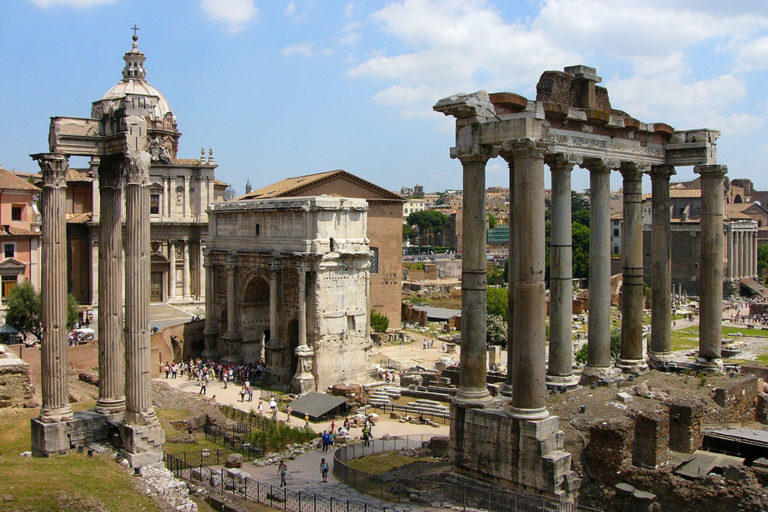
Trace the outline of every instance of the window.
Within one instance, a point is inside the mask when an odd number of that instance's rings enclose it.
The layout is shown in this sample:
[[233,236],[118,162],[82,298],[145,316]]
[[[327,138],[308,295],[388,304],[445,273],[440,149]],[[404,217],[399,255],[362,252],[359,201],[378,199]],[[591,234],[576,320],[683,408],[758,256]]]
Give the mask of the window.
[[22,219],[22,213],[23,207],[19,206],[12,206],[11,217],[13,221],[21,221]]
[[259,236],[260,234],[260,226],[257,222],[257,224],[255,224],[255,236]]
[[15,244],[11,243],[6,243],[3,245],[3,249],[4,257],[7,258],[11,258],[15,257]]
[[6,301],[8,297],[17,284],[17,276],[7,276],[3,275],[2,278],[2,299]]
[[154,214],[155,215],[160,213],[160,198],[159,194],[152,194],[150,197],[150,214]]
[[613,234],[616,238],[617,237],[619,236],[619,231],[618,229],[614,229]]
[[375,274],[379,272],[379,249],[376,247],[369,247],[372,252],[370,273]]

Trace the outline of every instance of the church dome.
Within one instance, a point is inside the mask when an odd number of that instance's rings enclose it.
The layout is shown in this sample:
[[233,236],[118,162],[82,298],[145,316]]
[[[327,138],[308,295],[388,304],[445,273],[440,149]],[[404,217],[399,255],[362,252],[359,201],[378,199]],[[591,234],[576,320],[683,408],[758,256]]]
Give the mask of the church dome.
[[143,65],[146,58],[144,54],[138,50],[138,38],[135,33],[132,37],[133,40],[132,49],[124,54],[125,65],[122,73],[123,79],[107,91],[99,101],[110,100],[118,100],[130,95],[136,95],[149,96],[157,98],[157,103],[152,118],[159,120],[163,119],[167,113],[172,113],[171,107],[165,96],[145,80],[146,72]]

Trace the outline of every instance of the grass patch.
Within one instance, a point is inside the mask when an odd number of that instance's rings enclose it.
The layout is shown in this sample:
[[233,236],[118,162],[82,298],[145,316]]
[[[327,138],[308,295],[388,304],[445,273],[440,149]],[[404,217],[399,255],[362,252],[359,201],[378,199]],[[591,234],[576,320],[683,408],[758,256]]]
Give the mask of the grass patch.
[[[161,510],[152,499],[135,490],[132,485],[133,476],[107,456],[95,455],[91,457],[76,453],[48,458],[35,458],[19,457],[19,452],[30,450],[30,419],[39,414],[39,409],[8,409],[0,411],[0,480],[3,484],[2,494],[11,496],[13,501],[7,504],[5,509],[23,512],[30,511],[117,511],[133,510],[157,512]],[[93,408],[93,402],[71,404],[78,410]]]
[[417,461],[427,461],[434,462],[439,460],[432,457],[411,457],[400,455],[398,451],[366,456],[361,458],[346,461],[347,465],[358,470],[373,474],[382,474],[392,469],[398,468]]
[[265,446],[267,451],[282,451],[288,444],[297,443],[303,443],[311,440],[319,436],[310,429],[305,427],[299,428],[292,427],[281,422],[272,423],[265,429],[254,432],[250,437],[249,441],[255,445],[260,445]]
[[404,268],[405,268],[411,271],[415,270],[418,271],[423,271],[425,268],[425,264],[422,262],[404,262],[403,264]]
[[764,337],[768,337],[768,330],[756,329],[743,328],[735,327],[723,327],[723,336],[727,336],[730,337],[738,334],[739,333],[745,336]]
[[671,348],[673,351],[695,349],[699,347],[699,340],[698,329],[694,327],[678,330],[673,330],[671,333]]

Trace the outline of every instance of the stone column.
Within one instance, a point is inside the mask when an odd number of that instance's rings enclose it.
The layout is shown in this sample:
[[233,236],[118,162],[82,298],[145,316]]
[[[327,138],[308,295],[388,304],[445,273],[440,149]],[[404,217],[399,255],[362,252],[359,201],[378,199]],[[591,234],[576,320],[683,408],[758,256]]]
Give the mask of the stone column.
[[190,214],[189,187],[189,176],[184,176],[184,187],[183,210],[183,216],[187,218]]
[[752,253],[753,257],[753,267],[752,272],[754,277],[757,278],[758,274],[758,241],[757,237],[759,232],[755,230],[753,233],[753,249]]
[[546,383],[551,386],[576,386],[579,380],[573,374],[573,351],[572,328],[573,300],[572,263],[571,172],[575,163],[582,163],[568,155],[558,154],[546,159],[551,171],[552,181],[550,291],[550,305],[549,309],[550,323],[549,363],[547,368]]
[[198,254],[198,265],[197,269],[198,279],[198,300],[204,300],[205,296],[205,280],[204,257],[204,251],[205,243],[203,239],[200,239],[198,245],[199,249]]
[[622,248],[623,270],[622,307],[622,321],[621,328],[622,344],[620,358],[617,365],[625,371],[639,371],[647,368],[643,355],[643,313],[645,298],[643,292],[643,281],[642,182],[643,169],[634,163],[622,162],[621,171],[623,178],[623,225]]
[[756,242],[755,244],[756,238],[756,232],[753,230],[749,232],[750,248],[749,246],[750,252],[750,277],[756,277]]
[[94,306],[98,306],[98,291],[99,287],[98,283],[99,279],[99,242],[96,236],[95,229],[91,228],[90,231],[90,252],[91,250],[90,259],[90,279],[89,294],[90,304]]
[[189,240],[182,240],[183,254],[183,294],[185,299],[189,299],[191,294],[190,289],[190,279],[191,281],[189,250]]
[[652,364],[664,364],[671,360],[671,299],[669,291],[671,287],[671,233],[669,203],[669,186],[670,176],[676,173],[673,166],[653,166],[650,173],[652,184],[652,221],[651,244],[651,284],[652,294],[651,341],[649,354]]
[[611,321],[610,307],[611,249],[610,208],[610,170],[619,167],[618,162],[601,159],[585,159],[584,166],[588,168],[590,173],[590,215],[589,274],[588,361],[582,373],[584,380],[598,379],[611,375],[610,337]]
[[269,310],[270,340],[278,340],[278,277],[280,270],[279,266],[275,261],[270,265],[269,280],[270,293],[269,298]]
[[509,199],[509,229],[508,252],[508,290],[507,341],[507,372],[505,382],[501,390],[501,394],[510,399],[512,398],[513,380],[514,342],[515,335],[514,322],[516,273],[518,268],[518,242],[517,238],[519,218],[514,208],[514,192],[515,188],[514,171],[514,154],[510,151],[503,151],[499,154],[505,159],[508,165],[510,194]]
[[99,227],[98,273],[99,277],[98,290],[98,330],[99,352],[98,356],[99,374],[99,397],[95,407],[96,411],[110,415],[121,415],[125,409],[125,358],[123,340],[123,290],[120,285],[123,273],[123,243],[122,228],[123,186],[122,168],[114,158],[102,158],[99,169],[99,193],[102,210]]
[[209,260],[210,256],[206,254],[204,263],[205,273],[205,325],[204,329],[205,347],[203,354],[204,359],[210,359],[217,355],[215,347],[218,333],[216,313],[215,310],[215,283],[213,274],[215,267]]
[[486,350],[486,274],[487,266],[486,245],[485,170],[486,162],[495,155],[490,148],[475,146],[458,155],[463,167],[462,295],[462,330],[459,387],[454,403],[465,407],[482,406],[490,401],[490,395],[487,389]]
[[299,394],[304,394],[310,391],[315,391],[316,385],[315,378],[312,372],[314,351],[307,343],[307,324],[306,291],[307,269],[306,264],[301,263],[297,264],[298,280],[298,345],[295,351],[297,358],[297,367],[292,382],[293,391]]
[[697,362],[703,368],[715,368],[722,367],[721,356],[722,323],[722,304],[723,290],[722,286],[723,270],[722,266],[723,252],[723,208],[724,178],[728,168],[724,165],[699,165],[694,167],[694,171],[701,175],[702,207],[701,232],[700,279],[701,290],[700,295],[699,350]]
[[169,298],[175,297],[176,293],[176,248],[175,246],[176,242],[172,240],[168,240],[169,256],[169,263],[168,290],[168,294]]
[[230,340],[230,344],[234,341],[240,339],[241,335],[239,331],[239,305],[237,301],[238,279],[237,280],[238,259],[236,254],[230,254],[227,258],[227,326],[227,332],[224,336]]
[[68,160],[65,155],[50,153],[32,155],[41,168],[43,187],[41,198],[42,220],[42,247],[41,270],[42,317],[43,335],[41,342],[41,376],[42,406],[39,421],[43,423],[54,423],[66,421],[72,418],[72,409],[69,403],[68,380],[67,282],[66,221],[66,172],[68,168]]
[[126,212],[125,271],[126,278],[125,297],[125,350],[126,398],[125,423],[121,426],[124,452],[134,467],[156,462],[162,458],[162,446],[164,442],[164,434],[153,408],[151,386],[151,351],[149,327],[150,285],[150,253],[149,154],[143,151],[128,152],[122,163],[125,180]]
[[518,260],[515,289],[516,293],[514,326],[516,332],[513,356],[512,379],[513,390],[510,412],[513,417],[520,419],[537,420],[546,418],[549,414],[546,408],[545,359],[546,330],[545,305],[545,236],[544,157],[546,146],[539,141],[524,140],[513,143],[505,143],[504,150],[511,150],[514,156],[515,187],[514,196],[514,210],[519,217],[518,232]]
[[728,291],[728,295],[733,295],[734,293],[734,252],[734,235],[732,222],[726,226],[726,254],[727,258],[726,275],[726,280]]
[[743,257],[744,253],[743,244],[743,232],[740,228],[736,233],[737,237],[736,249],[737,253],[737,257],[736,261],[737,265],[737,270],[736,275],[737,279],[743,279]]

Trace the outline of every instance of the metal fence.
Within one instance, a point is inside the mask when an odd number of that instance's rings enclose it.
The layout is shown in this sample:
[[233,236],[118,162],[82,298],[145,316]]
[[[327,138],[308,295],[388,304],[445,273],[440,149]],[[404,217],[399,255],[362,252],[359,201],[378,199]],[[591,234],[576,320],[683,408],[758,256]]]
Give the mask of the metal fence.
[[400,512],[403,510],[392,507],[384,507],[356,501],[324,496],[309,492],[297,491],[260,482],[243,473],[237,474],[228,472],[224,469],[214,469],[201,464],[196,466],[176,456],[164,454],[164,464],[176,477],[221,493],[230,493],[235,496],[288,512]]
[[345,461],[366,456],[399,450],[419,448],[433,436],[430,435],[409,435],[396,438],[371,440],[367,446],[363,443],[357,443],[338,448],[334,454],[333,465],[333,473],[337,479],[361,491],[388,501],[418,503],[424,506],[434,505],[443,507],[449,505],[493,512],[588,512],[594,509],[538,495],[530,495],[504,489],[466,486],[454,483],[402,478],[365,472],[349,466]]
[[228,427],[222,427],[214,425],[205,425],[203,430],[206,439],[227,448],[233,452],[241,453],[245,460],[249,460],[263,457],[266,450],[264,446],[260,445],[255,445],[250,441],[251,427],[248,423],[239,423]]

